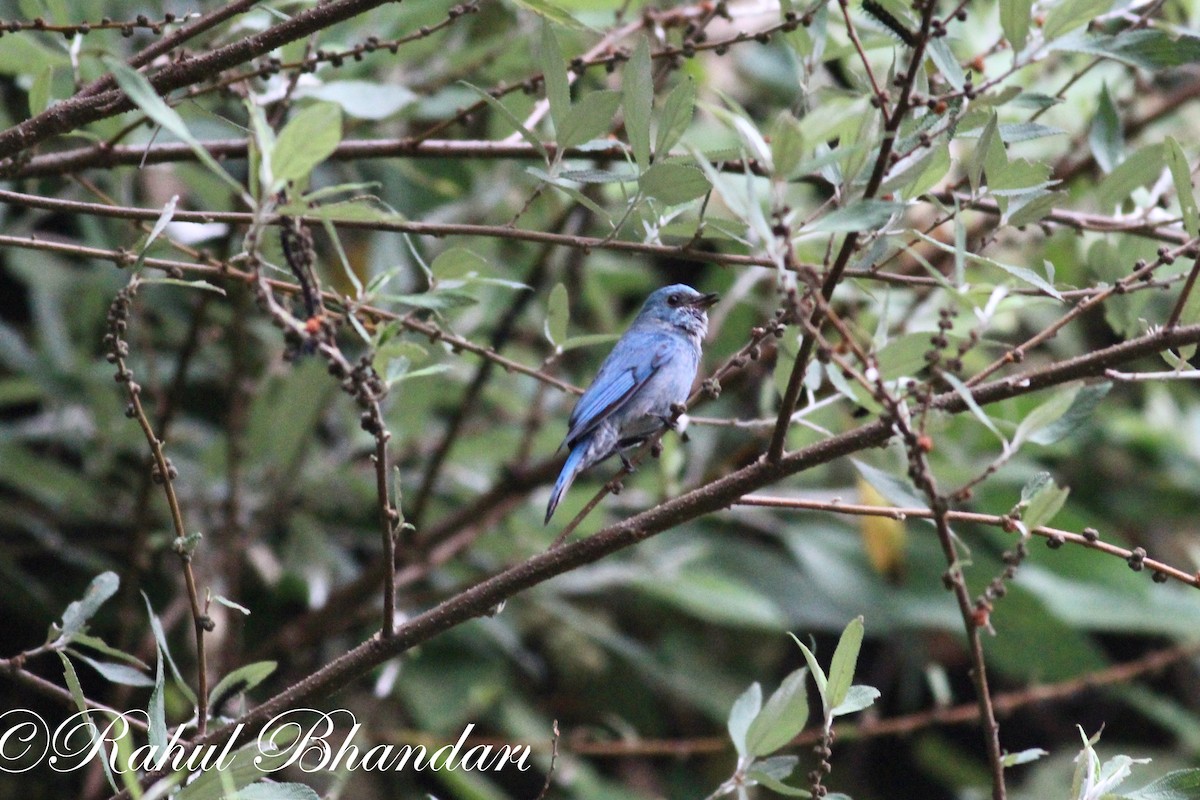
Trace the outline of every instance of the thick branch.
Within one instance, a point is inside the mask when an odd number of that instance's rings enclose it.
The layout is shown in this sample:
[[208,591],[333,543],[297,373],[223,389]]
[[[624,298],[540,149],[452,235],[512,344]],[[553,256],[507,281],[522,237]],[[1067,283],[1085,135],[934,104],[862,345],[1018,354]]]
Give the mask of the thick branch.
[[[257,34],[240,39],[212,51],[171,63],[150,77],[151,84],[161,94],[204,80],[226,69],[267,53],[283,45],[385,4],[389,0],[331,0],[298,13],[288,19]],[[81,126],[135,108],[132,102],[122,91],[110,90],[91,95],[74,96],[13,127],[0,131],[0,158],[8,158],[53,136],[69,132]]]

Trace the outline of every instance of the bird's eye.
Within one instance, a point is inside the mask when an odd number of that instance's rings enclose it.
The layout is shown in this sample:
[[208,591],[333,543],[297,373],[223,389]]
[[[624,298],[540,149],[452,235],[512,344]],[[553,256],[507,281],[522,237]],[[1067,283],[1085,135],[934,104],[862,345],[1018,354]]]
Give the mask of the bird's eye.
[[668,297],[668,304],[671,306],[675,306],[679,305],[680,299],[680,295],[677,294],[673,294]]

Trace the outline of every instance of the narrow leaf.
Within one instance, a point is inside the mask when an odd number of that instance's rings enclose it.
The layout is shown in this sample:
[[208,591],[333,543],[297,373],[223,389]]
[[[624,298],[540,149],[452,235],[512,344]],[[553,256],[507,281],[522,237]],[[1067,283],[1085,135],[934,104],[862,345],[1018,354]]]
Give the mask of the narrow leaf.
[[650,166],[650,125],[654,91],[650,54],[647,37],[639,37],[631,57],[624,69],[622,89],[625,129],[637,163],[643,171]]
[[547,314],[544,326],[544,332],[550,343],[557,346],[566,341],[569,321],[569,300],[567,290],[564,284],[560,283],[553,288],[548,299]]
[[112,56],[104,56],[103,61],[120,87],[135,105],[154,122],[188,145],[202,163],[240,195],[243,191],[242,186],[229,175],[191,133],[181,116],[161,98],[145,76],[130,67],[123,61]]
[[1089,145],[1097,163],[1106,174],[1111,173],[1122,160],[1124,148],[1124,139],[1119,117],[1106,83],[1102,86],[1095,115],[1089,133]]
[[800,648],[807,662],[827,716],[832,707],[828,702],[828,680],[824,671],[818,663],[814,653],[793,634],[789,632],[791,637]]
[[685,77],[670,93],[662,107],[657,122],[655,153],[660,157],[665,154],[680,140],[693,118],[696,95],[695,82],[689,77]]
[[1047,42],[1063,34],[1083,25],[1095,17],[1111,9],[1114,0],[1065,0],[1049,9],[1042,32]]
[[248,691],[258,685],[275,671],[278,662],[272,661],[263,661],[245,665],[225,675],[212,690],[210,694],[210,706],[215,706],[225,696],[234,692],[240,693]]
[[1150,183],[1158,177],[1164,165],[1164,144],[1156,143],[1141,148],[1128,157],[1099,183],[1096,189],[1097,205],[1108,213],[1120,205],[1136,188]]
[[462,84],[474,92],[488,105],[506,119],[530,146],[534,148],[544,159],[549,160],[548,154],[541,140],[533,133],[499,100],[486,91],[463,80]]
[[747,754],[757,757],[769,754],[788,744],[806,725],[809,712],[806,694],[807,668],[800,668],[788,675],[777,690],[772,694],[751,724],[746,735]]
[[598,91],[590,94],[582,101],[569,109],[564,116],[561,126],[556,128],[557,144],[562,148],[574,147],[601,136],[609,131],[622,97],[615,91]]
[[691,166],[673,163],[654,163],[640,178],[639,184],[643,193],[667,205],[676,205],[693,200],[704,195],[712,188],[708,179],[701,170]]
[[1010,44],[1014,55],[1020,53],[1024,48],[1029,33],[1033,0],[1005,0],[999,4],[1000,21],[1004,35]]
[[1191,179],[1191,168],[1177,140],[1172,137],[1167,137],[1164,143],[1165,147],[1164,156],[1167,165],[1171,172],[1186,231],[1190,237],[1195,238],[1200,235],[1200,212],[1198,208]]
[[844,700],[853,680],[854,672],[864,636],[864,618],[860,616],[850,622],[842,633],[830,665],[828,689],[830,707],[836,708]]
[[745,757],[750,754],[747,745],[747,736],[750,726],[759,713],[762,707],[762,692],[760,684],[755,682],[737,699],[731,709],[727,724],[728,730],[739,756]]
[[57,641],[63,645],[69,643],[73,635],[84,630],[88,621],[94,615],[101,605],[115,594],[119,587],[119,579],[116,573],[109,571],[96,576],[89,584],[82,598],[69,604],[64,612]]
[[863,685],[852,685],[841,702],[832,711],[833,716],[841,716],[860,711],[871,706],[880,696],[880,691],[874,687]]
[[342,138],[341,108],[337,104],[328,102],[317,102],[302,110],[291,119],[278,135],[272,152],[271,163],[276,187],[281,187],[289,182],[304,183],[313,170],[334,152]]
[[550,110],[550,114],[556,129],[560,130],[565,125],[567,113],[570,109],[570,85],[563,55],[556,35],[551,24],[547,21],[543,21],[541,55],[546,95]]

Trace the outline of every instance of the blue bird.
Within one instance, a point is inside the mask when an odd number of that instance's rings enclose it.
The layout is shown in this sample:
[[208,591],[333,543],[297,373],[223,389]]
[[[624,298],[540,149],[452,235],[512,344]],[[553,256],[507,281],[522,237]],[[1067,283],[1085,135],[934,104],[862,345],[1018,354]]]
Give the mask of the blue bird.
[[698,369],[702,340],[707,332],[707,309],[717,301],[718,295],[701,293],[685,285],[677,284],[658,289],[648,297],[635,320],[604,361],[590,387],[580,397],[569,419],[569,429],[563,443],[570,452],[551,493],[545,518],[547,525],[564,494],[581,472],[617,453],[628,467],[621,451],[643,443],[650,435],[672,424],[672,405],[686,401]]

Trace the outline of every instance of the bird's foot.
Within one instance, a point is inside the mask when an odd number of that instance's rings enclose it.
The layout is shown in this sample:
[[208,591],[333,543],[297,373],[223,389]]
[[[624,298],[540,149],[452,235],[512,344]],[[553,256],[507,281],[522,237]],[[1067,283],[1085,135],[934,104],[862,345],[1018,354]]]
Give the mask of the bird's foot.
[[679,435],[682,442],[689,442],[689,437],[686,430],[682,430],[678,424],[677,418],[673,416],[663,416],[658,418],[662,421],[664,427],[675,432]]
[[636,468],[623,453],[617,453],[620,459],[624,470],[627,474],[633,474],[636,472]]

